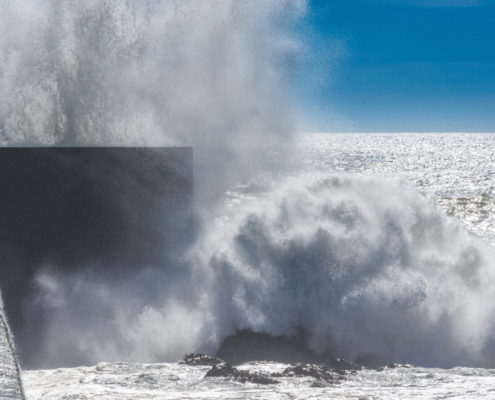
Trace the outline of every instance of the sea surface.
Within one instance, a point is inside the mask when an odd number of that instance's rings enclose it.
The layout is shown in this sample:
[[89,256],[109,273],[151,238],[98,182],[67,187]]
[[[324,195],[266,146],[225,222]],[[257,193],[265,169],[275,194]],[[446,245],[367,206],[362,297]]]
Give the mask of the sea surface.
[[328,173],[338,171],[368,175],[381,176],[391,179],[405,179],[425,192],[436,194],[438,201],[449,215],[453,215],[461,219],[468,229],[493,244],[495,240],[495,135],[490,133],[401,133],[399,134],[310,134],[301,138],[300,146],[304,149],[303,160],[308,170],[317,170]]
[[[233,381],[229,378],[203,378],[210,367],[195,367],[176,364],[158,364],[102,363],[94,367],[86,367],[45,371],[30,371],[25,374],[25,381],[30,399],[56,400],[125,399],[280,399],[342,399],[365,400],[390,399],[493,399],[495,395],[495,370],[457,368],[448,370],[419,368],[402,368],[379,372],[370,370],[360,372],[339,384],[323,388],[311,388],[314,378],[276,378],[281,382],[276,385],[260,385],[249,383],[245,384]],[[273,363],[264,363],[239,367],[255,371],[270,373],[283,371],[287,365]]]
[[[325,350],[354,361],[365,353],[379,361],[409,362],[419,367],[360,371],[340,383],[322,388],[310,387],[315,378],[279,378],[280,384],[267,386],[233,381],[229,378],[203,378],[209,368],[169,363],[102,362],[95,366],[65,369],[23,371],[24,384],[29,400],[140,399],[345,399],[366,400],[395,399],[495,399],[495,361],[492,340],[495,261],[492,257],[495,240],[495,134],[456,133],[333,134],[320,133],[301,136],[293,150],[266,149],[265,160],[270,167],[251,181],[242,183],[228,191],[212,225],[212,233],[200,247],[210,247],[220,239],[223,244],[215,251],[223,253],[221,267],[236,270],[224,281],[243,288],[235,294],[232,309],[220,311],[236,317],[241,326],[276,334],[287,333],[291,322],[298,318],[311,335],[310,346],[316,350]],[[263,362],[243,365],[239,368],[268,373],[281,372],[287,365]],[[256,264],[257,270],[243,271],[243,264]],[[285,265],[306,270],[286,273]],[[231,243],[241,244],[242,249],[228,249]],[[343,273],[348,261],[352,271]],[[331,328],[333,332],[329,341],[327,333]]]

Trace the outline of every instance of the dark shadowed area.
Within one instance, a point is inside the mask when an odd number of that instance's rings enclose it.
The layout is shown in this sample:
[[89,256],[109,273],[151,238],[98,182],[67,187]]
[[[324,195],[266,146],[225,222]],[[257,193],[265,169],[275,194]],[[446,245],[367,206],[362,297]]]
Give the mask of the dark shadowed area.
[[192,206],[193,198],[192,147],[179,148],[0,148],[0,161],[0,281],[7,314],[15,333],[22,332],[18,337],[22,360],[27,361],[35,355],[44,318],[41,306],[36,319],[26,319],[23,310],[23,301],[30,296],[30,287],[36,272],[41,269],[68,272],[89,268],[96,272],[100,280],[111,280],[146,267],[166,269],[193,240]]

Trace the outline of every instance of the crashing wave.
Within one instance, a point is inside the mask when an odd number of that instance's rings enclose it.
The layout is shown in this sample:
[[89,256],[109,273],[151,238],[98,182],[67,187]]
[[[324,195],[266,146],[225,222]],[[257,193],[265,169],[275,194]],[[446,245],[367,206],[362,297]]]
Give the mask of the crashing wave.
[[447,216],[437,204],[434,196],[425,195],[408,185],[378,179],[347,176],[323,177],[293,177],[263,198],[246,204],[229,220],[218,221],[196,250],[201,267],[198,272],[209,283],[205,293],[212,316],[211,328],[220,337],[239,329],[250,329],[275,335],[295,335],[302,330],[312,351],[370,363],[406,362],[426,366],[448,366],[462,365],[493,366],[493,327],[494,307],[491,301],[495,293],[494,276],[495,270],[493,249],[465,232],[458,220]]

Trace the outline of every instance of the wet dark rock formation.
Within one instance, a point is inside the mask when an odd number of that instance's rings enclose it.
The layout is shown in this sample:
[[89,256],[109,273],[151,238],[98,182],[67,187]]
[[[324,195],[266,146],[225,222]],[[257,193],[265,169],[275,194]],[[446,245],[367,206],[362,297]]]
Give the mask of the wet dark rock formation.
[[206,373],[205,378],[210,377],[231,377],[238,373],[239,371],[229,363],[222,363],[217,365],[216,365]]
[[184,359],[179,360],[179,364],[183,364],[197,366],[213,366],[219,364],[224,363],[224,361],[218,358],[213,357],[209,356],[199,353],[191,353],[185,355]]
[[[322,388],[339,383],[346,379],[346,376],[371,367],[355,364],[341,358],[331,358],[326,355],[318,355],[309,350],[303,339],[303,335],[298,335],[294,337],[288,337],[282,336],[274,337],[264,333],[255,333],[249,330],[240,330],[234,335],[227,337],[216,354],[216,358],[194,353],[187,355],[180,363],[191,365],[210,365],[214,366],[206,373],[205,378],[214,377],[228,377],[243,383],[248,382],[260,384],[275,384],[280,383],[275,378],[285,378],[306,377],[315,379],[309,387]],[[245,363],[258,364],[265,362],[277,362],[287,364],[293,364],[280,373],[273,373],[269,376],[261,373],[244,370],[239,370],[233,366]],[[415,365],[407,364],[391,364],[380,368],[371,368],[380,371],[395,368],[411,368]]]
[[328,357],[316,354],[309,349],[305,343],[303,334],[292,337],[280,336],[276,337],[263,333],[256,333],[249,330],[240,330],[237,333],[226,338],[217,352],[216,357],[220,358],[231,364],[236,365],[252,361],[269,361],[289,364],[294,363],[302,363],[319,364],[324,362]]
[[216,357],[234,365],[238,365],[243,363],[257,361],[263,361],[278,362],[288,364],[312,364],[317,365],[341,374],[346,374],[350,372],[354,372],[364,369],[362,365],[354,364],[344,359],[338,358],[332,358],[325,354],[317,354],[311,351],[306,345],[303,333],[293,337],[279,336],[274,337],[265,333],[256,333],[249,330],[240,330],[237,333],[226,338],[217,352]]
[[265,375],[246,371],[240,371],[232,366],[250,362],[276,362],[288,364],[293,364],[280,373],[271,374],[271,378],[310,377],[316,379],[310,387],[326,387],[332,384],[336,384],[346,379],[346,375],[354,374],[361,370],[371,368],[380,371],[393,368],[411,368],[415,365],[407,364],[392,364],[380,368],[376,366],[355,364],[340,358],[331,358],[327,355],[314,354],[305,344],[304,335],[300,334],[293,337],[280,336],[276,337],[263,333],[256,333],[249,330],[241,330],[226,338],[216,354],[217,359],[225,360],[225,364],[217,364],[207,373],[206,377],[213,376],[228,376],[242,382],[267,383],[278,383]]
[[344,359],[338,358],[329,358],[320,366],[329,369],[337,373],[342,375],[346,375],[350,373],[355,373],[365,368],[362,365],[354,364]]
[[[262,384],[273,384],[279,383],[271,378],[277,378],[310,377],[316,379],[310,387],[326,387],[333,384],[337,384],[346,379],[346,375],[353,374],[367,368],[340,358],[329,358],[324,355],[318,355],[310,351],[305,344],[301,335],[294,338],[280,337],[274,337],[261,333],[257,333],[247,330],[243,330],[234,335],[227,337],[216,354],[217,358],[208,357],[198,354],[187,355],[183,362],[194,365],[200,365],[197,360],[205,359],[206,361],[224,359],[225,363],[216,363],[205,377],[230,377],[241,382],[250,382]],[[269,376],[244,370],[239,370],[232,365],[245,363],[255,364],[265,362],[278,362],[288,364],[298,364],[289,366],[282,373],[274,373]]]
[[299,364],[299,365],[289,367],[285,369],[282,373],[272,374],[272,377],[312,377],[316,379],[321,382],[332,383],[330,384],[338,383],[345,379],[344,374],[340,371],[336,371],[324,365]]
[[211,370],[206,373],[205,378],[214,377],[230,377],[237,381],[244,383],[249,382],[259,384],[275,384],[280,383],[266,375],[260,373],[243,370],[239,370],[228,363],[221,363],[213,366]]

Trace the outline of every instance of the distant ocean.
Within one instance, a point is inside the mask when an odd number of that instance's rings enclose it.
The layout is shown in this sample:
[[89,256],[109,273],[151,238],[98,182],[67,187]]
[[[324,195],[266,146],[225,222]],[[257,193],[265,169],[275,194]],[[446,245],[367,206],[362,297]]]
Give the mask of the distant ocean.
[[[176,281],[180,292],[194,292],[194,296],[172,296],[143,310],[136,324],[130,328],[135,351],[106,359],[104,348],[98,367],[24,371],[24,382],[30,399],[204,399],[354,398],[358,399],[493,398],[495,391],[495,202],[495,138],[494,134],[450,133],[328,134],[302,135],[293,148],[260,150],[267,168],[251,180],[239,183],[228,190],[185,259],[192,276],[188,282]],[[171,362],[187,352],[198,351],[214,354],[223,338],[239,329],[249,329],[274,335],[292,335],[303,329],[311,350],[371,364],[410,363],[419,367],[361,371],[340,383],[321,388],[309,388],[315,378],[281,378],[278,385],[243,384],[228,378],[203,378],[209,367],[194,367]],[[275,363],[254,363],[239,367],[269,373],[281,371],[287,366]],[[160,356],[171,363],[153,364]],[[98,343],[97,337],[79,344]],[[102,348],[110,339],[101,337]]]
[[371,176],[379,176],[394,180],[406,180],[423,192],[436,195],[438,202],[447,213],[460,219],[469,231],[491,243],[495,243],[495,215],[494,211],[495,181],[495,135],[491,133],[385,133],[327,134],[323,133],[302,136],[299,145],[303,150],[301,158],[309,171],[342,172]]

